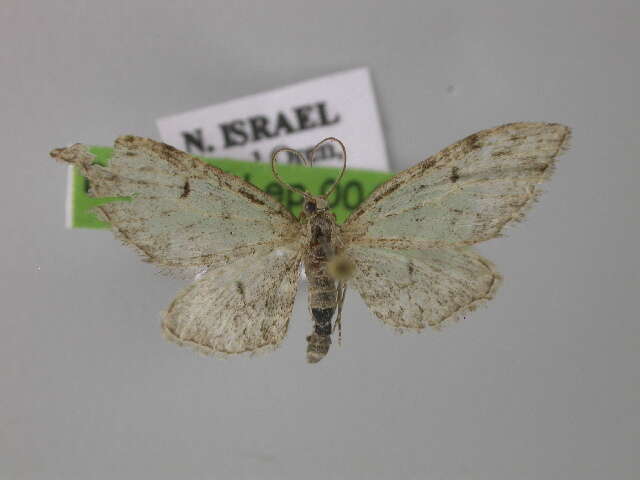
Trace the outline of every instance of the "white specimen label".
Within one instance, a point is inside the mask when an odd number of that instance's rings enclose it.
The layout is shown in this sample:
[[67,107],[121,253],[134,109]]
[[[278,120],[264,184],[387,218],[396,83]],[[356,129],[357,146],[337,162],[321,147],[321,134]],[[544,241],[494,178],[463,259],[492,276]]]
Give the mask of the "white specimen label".
[[[163,141],[177,148],[196,155],[268,162],[273,151],[285,146],[304,152],[308,151],[322,139],[328,137],[337,137],[347,146],[349,168],[359,168],[383,171],[388,171],[389,167],[385,144],[369,72],[366,67],[321,77],[281,88],[162,118],[156,121]],[[315,157],[319,166],[341,166],[341,160],[338,149],[326,148]],[[296,156],[283,155],[279,161],[297,162]]]

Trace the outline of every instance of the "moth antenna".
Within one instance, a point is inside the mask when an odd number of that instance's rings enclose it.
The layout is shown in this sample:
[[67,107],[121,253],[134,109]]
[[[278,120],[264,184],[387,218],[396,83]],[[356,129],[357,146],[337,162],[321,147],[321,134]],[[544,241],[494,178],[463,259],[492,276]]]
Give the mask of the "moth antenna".
[[302,160],[303,164],[309,165],[308,161],[302,153],[294,149],[284,147],[277,150],[272,154],[271,161],[272,172],[275,179],[279,183],[284,187],[292,191],[301,195],[305,198],[309,198],[309,194],[287,183],[282,180],[277,171],[276,166],[277,160],[277,156],[282,152],[289,152],[295,154],[298,158]]
[[328,198],[334,191],[336,189],[342,178],[346,169],[346,148],[344,144],[338,139],[334,137],[327,137],[318,143],[312,150],[309,156],[309,166],[312,166],[315,156],[316,152],[322,144],[329,141],[333,141],[339,144],[342,150],[343,156],[342,154],[343,162],[342,169],[338,177],[334,183],[329,191],[323,195],[323,198]]

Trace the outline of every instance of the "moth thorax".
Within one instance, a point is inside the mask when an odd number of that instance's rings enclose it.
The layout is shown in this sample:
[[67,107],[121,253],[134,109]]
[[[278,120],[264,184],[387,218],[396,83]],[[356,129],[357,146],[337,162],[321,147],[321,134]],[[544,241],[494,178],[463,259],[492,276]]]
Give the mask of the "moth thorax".
[[329,260],[327,267],[327,271],[332,278],[339,281],[343,281],[347,280],[351,278],[355,269],[355,266],[352,260],[346,256],[342,254],[338,254]]

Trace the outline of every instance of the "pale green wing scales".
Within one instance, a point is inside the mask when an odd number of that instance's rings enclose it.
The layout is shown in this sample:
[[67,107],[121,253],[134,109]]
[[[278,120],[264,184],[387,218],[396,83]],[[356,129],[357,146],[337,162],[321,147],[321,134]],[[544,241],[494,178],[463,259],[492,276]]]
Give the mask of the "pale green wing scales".
[[479,305],[492,298],[501,281],[501,277],[491,264],[468,247],[443,249],[439,248],[420,250],[402,250],[370,247],[353,243],[344,252],[354,262],[355,268],[350,284],[356,288],[372,312],[385,323],[400,330],[420,330],[428,326],[436,328],[473,310]]
[[556,157],[566,149],[570,135],[569,128],[559,124],[543,123],[513,123],[476,133],[446,148],[439,153],[400,173],[379,187],[347,220],[341,229],[346,254],[354,264],[354,275],[351,281],[374,313],[387,324],[397,328],[418,330],[428,326],[437,327],[468,312],[495,295],[501,277],[490,263],[467,246],[498,236],[505,225],[520,218],[539,193],[539,184],[551,175]]
[[52,157],[77,166],[90,182],[90,195],[97,197],[130,197],[132,201],[121,201],[102,205],[96,208],[100,216],[111,224],[113,230],[125,244],[133,246],[149,261],[169,270],[196,270],[204,266],[213,267],[227,264],[235,259],[257,252],[267,252],[290,242],[298,236],[299,225],[296,219],[276,200],[243,180],[205,163],[199,159],[165,144],[141,137],[123,136],[116,140],[112,157],[106,167],[93,164],[93,157],[84,145],[78,144],[51,152]]
[[256,353],[273,349],[281,343],[286,334],[297,288],[301,255],[301,248],[283,247],[265,254],[256,254],[239,259],[228,265],[206,273],[198,280],[184,289],[171,304],[163,322],[163,331],[168,339],[182,345],[188,345],[205,354],[238,354],[247,352]]
[[351,215],[341,229],[345,243],[354,242],[387,246],[391,248],[427,248],[470,245],[498,236],[505,225],[520,218],[539,193],[538,185],[550,176],[556,156],[566,149],[570,134],[569,127],[551,123],[513,123],[476,133],[446,148],[439,153],[398,174],[382,185]]

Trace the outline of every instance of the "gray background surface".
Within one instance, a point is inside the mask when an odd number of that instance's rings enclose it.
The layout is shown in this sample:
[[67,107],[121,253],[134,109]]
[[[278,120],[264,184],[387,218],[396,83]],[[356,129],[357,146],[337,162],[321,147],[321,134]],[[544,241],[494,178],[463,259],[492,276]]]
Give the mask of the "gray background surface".
[[[0,478],[309,479],[635,479],[640,469],[640,326],[637,309],[638,287],[640,108],[637,89],[640,66],[640,3],[632,1],[422,2],[269,1],[101,2],[4,0],[0,9],[2,181],[0,392]],[[403,169],[471,132],[515,120],[559,121],[574,127],[573,145],[527,221],[480,248],[502,271],[506,281],[495,300],[466,320],[440,333],[398,335],[376,321],[357,294],[351,291],[345,309],[344,344],[316,367],[304,363],[305,336],[310,330],[305,291],[299,293],[288,338],[279,351],[259,358],[210,359],[165,342],[159,330],[159,314],[184,282],[162,277],[104,231],[69,231],[62,225],[66,170],[47,158],[50,148],[78,141],[109,145],[119,133],[157,137],[155,118],[356,66],[371,66],[393,169]]]

